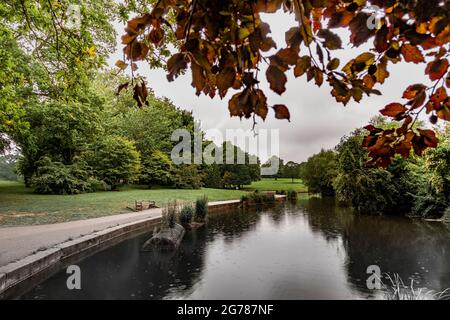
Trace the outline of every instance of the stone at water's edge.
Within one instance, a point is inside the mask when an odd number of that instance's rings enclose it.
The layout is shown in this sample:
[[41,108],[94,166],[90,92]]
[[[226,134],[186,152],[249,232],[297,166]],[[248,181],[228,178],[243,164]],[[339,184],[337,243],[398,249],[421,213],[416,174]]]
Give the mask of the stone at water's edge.
[[161,250],[173,250],[177,249],[182,240],[185,233],[185,229],[180,224],[175,224],[174,228],[165,228],[161,230],[155,234],[148,240],[144,244],[142,248],[143,251],[149,251],[155,248]]

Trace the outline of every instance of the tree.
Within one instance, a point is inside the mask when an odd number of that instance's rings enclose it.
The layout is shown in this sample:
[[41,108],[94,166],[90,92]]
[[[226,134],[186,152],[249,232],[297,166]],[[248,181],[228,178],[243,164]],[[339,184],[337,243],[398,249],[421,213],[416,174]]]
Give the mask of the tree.
[[426,180],[422,185],[423,187],[417,199],[413,212],[415,214],[424,217],[429,217],[440,218],[444,213],[444,211],[450,207],[450,141],[448,140],[442,143],[437,149],[429,151],[425,156]]
[[[413,129],[418,114],[424,111],[431,115],[430,122],[435,123],[439,120],[450,121],[450,103],[445,86],[450,87],[448,52],[447,46],[450,41],[450,3],[436,0],[428,1],[383,1],[375,0],[361,1],[261,0],[208,1],[204,0],[159,0],[149,7],[147,12],[129,20],[122,39],[126,58],[132,62],[148,59],[158,55],[160,47],[176,38],[177,50],[166,63],[168,81],[173,81],[190,68],[192,75],[192,84],[197,94],[225,97],[230,89],[238,90],[229,101],[229,115],[248,118],[258,116],[264,120],[268,116],[269,106],[265,93],[259,88],[261,63],[268,61],[266,77],[272,91],[280,95],[285,92],[287,79],[285,72],[292,70],[296,77],[303,76],[321,86],[326,79],[332,89],[331,93],[339,103],[346,105],[351,99],[359,103],[364,95],[381,94],[374,85],[384,83],[389,74],[388,66],[399,61],[426,65],[425,73],[434,84],[430,85],[414,84],[404,91],[405,103],[393,103],[386,106],[380,113],[404,123],[399,130],[394,131],[368,126],[370,133],[362,144],[368,149],[371,163],[387,167],[397,153],[407,158],[412,148],[418,156],[426,149],[436,147],[438,142],[434,131],[426,129]],[[286,46],[267,57],[267,52],[278,47],[270,35],[270,26],[262,20],[262,14],[281,11],[295,16],[297,24],[285,32]],[[334,32],[335,28],[346,28],[350,33],[350,44],[358,47],[374,39],[371,51],[363,52],[346,63],[339,69],[342,62],[331,53],[343,47],[342,39]],[[272,105],[277,119],[290,119],[290,113],[286,105]],[[145,99],[145,95],[139,94],[142,90],[137,88],[136,99]]]
[[[401,211],[401,206],[408,206],[410,211],[414,198],[408,198],[408,202],[400,203],[396,203],[396,197],[399,193],[394,182],[393,175],[385,169],[364,166],[367,159],[367,151],[361,147],[361,142],[363,138],[363,131],[357,130],[349,137],[344,137],[337,148],[338,152],[338,160],[337,175],[333,183],[335,189],[337,200],[342,204],[346,204],[352,206],[358,213],[375,214],[391,213],[394,210]],[[400,165],[396,171],[398,172],[399,184],[401,176]],[[402,196],[407,196],[411,190],[401,190],[405,192]],[[400,213],[409,213],[407,209]]]
[[173,165],[172,161],[168,155],[160,150],[155,150],[151,156],[144,159],[142,163],[142,166],[140,178],[140,182],[145,184],[149,186],[150,188],[155,185],[169,185],[172,181],[171,174],[173,171]]
[[[0,3],[0,84],[0,152],[5,146],[4,134],[14,136],[27,130],[28,126],[25,116],[26,112],[25,108],[32,104],[46,104],[52,100],[63,100],[67,103],[85,89],[86,83],[91,79],[97,68],[103,66],[109,53],[113,52],[116,44],[114,28],[110,22],[116,17],[116,6],[112,0],[103,1],[97,0],[80,2],[76,4],[69,1],[54,1],[40,0],[36,1],[8,0]],[[79,26],[70,26],[70,17],[81,20]],[[79,8],[79,13],[70,9]]]
[[300,172],[299,168],[299,164],[292,161],[290,161],[285,164],[283,174],[284,177],[292,179],[292,182],[294,182],[294,179],[298,179],[299,177]]
[[322,150],[321,152],[309,158],[304,166],[302,178],[307,186],[310,193],[319,193],[325,196],[332,196],[335,194],[333,186],[333,181],[337,174],[337,157],[335,152],[330,150]]
[[[351,205],[358,213],[381,214],[392,214],[401,215],[410,214],[414,206],[421,187],[425,182],[424,178],[425,174],[422,161],[418,158],[413,156],[407,159],[397,156],[389,167],[385,169],[366,165],[369,153],[361,146],[361,142],[364,138],[364,129],[357,129],[349,136],[343,137],[336,149],[338,153],[338,174],[333,183],[338,201],[342,204]],[[384,118],[375,118],[370,121],[384,128],[390,128],[394,130],[399,127],[397,123],[388,121]]]
[[114,136],[107,136],[95,143],[94,150],[84,153],[84,158],[89,165],[93,168],[96,176],[110,186],[112,190],[117,190],[118,186],[131,182],[138,178],[140,169],[140,156],[135,147],[134,143],[122,137]]
[[[238,147],[228,142],[224,142],[222,146],[223,154],[223,164],[219,164],[222,177],[222,185],[229,188],[232,187],[241,188],[245,185],[249,185],[254,181],[260,180],[260,162],[258,158],[249,154]],[[230,149],[233,153],[233,163],[227,163],[227,157],[231,158],[227,153]],[[244,163],[237,161],[241,158]]]
[[20,148],[23,159],[21,161],[19,166],[20,172],[23,176],[26,184],[29,185],[29,181],[37,169],[36,162],[42,157],[46,156],[55,161],[61,162],[67,165],[72,164],[75,157],[80,155],[82,151],[86,149],[89,144],[96,141],[101,132],[99,106],[93,101],[82,103],[75,101],[69,103],[53,100],[49,102],[41,104],[31,104],[27,106],[26,113],[24,120],[28,122],[30,127],[28,130],[16,133],[14,139]]

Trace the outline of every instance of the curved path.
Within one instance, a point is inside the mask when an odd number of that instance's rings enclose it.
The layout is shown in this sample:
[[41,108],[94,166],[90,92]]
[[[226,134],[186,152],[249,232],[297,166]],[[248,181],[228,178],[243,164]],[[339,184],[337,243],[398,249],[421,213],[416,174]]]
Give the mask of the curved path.
[[0,267],[12,262],[26,257],[39,250],[47,249],[60,243],[112,227],[154,217],[161,216],[162,209],[151,209],[136,213],[135,212],[90,219],[53,224],[29,226],[9,227],[0,228]]

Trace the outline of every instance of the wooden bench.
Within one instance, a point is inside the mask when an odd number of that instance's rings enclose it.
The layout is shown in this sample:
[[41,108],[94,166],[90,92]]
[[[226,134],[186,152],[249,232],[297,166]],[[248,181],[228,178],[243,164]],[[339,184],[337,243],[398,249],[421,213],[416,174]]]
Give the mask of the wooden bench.
[[137,211],[136,212],[145,210],[149,209],[158,208],[155,201],[147,200],[149,201],[143,200],[145,201],[135,201],[135,207],[133,211]]

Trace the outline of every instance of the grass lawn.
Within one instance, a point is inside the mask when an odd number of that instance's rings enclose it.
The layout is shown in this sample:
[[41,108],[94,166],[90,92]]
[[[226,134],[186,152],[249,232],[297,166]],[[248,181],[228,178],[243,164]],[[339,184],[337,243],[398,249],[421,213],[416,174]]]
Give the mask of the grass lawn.
[[291,190],[295,190],[298,192],[307,192],[307,188],[300,179],[295,179],[293,183],[291,179],[280,178],[276,180],[274,179],[263,179],[260,181],[255,182],[250,186],[245,186],[245,189],[254,190],[256,189],[262,191],[271,191],[284,190],[286,191]]
[[134,207],[134,200],[155,200],[158,206],[162,206],[170,200],[175,199],[182,201],[194,201],[198,197],[206,195],[210,201],[237,199],[246,191],[212,189],[190,190],[161,189],[149,190],[144,187],[134,186],[127,187],[118,192],[100,192],[87,194],[62,196],[58,195],[42,195],[34,194],[32,190],[25,188],[22,183],[0,181],[0,226],[27,225],[53,223],[92,218],[128,212],[127,206]]
[[264,179],[264,180],[256,182],[242,190],[203,189],[199,190],[149,189],[139,186],[130,186],[122,188],[120,192],[100,192],[87,194],[62,196],[56,195],[42,195],[34,194],[32,189],[25,188],[23,184],[18,182],[0,181],[0,226],[12,226],[54,223],[98,217],[129,212],[127,206],[134,207],[134,200],[154,200],[159,207],[165,205],[169,200],[192,201],[205,194],[210,201],[238,199],[247,192],[257,189],[261,191],[284,190],[295,189],[299,191],[304,191],[306,187],[299,181],[292,183],[290,179]]

